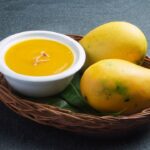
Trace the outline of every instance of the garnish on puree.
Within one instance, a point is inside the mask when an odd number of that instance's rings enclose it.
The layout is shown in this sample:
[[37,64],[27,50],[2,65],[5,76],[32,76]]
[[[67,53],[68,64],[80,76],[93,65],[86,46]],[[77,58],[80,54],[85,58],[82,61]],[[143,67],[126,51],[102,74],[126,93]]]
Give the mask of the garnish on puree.
[[45,76],[55,74],[62,72],[68,68],[73,64],[74,58],[73,54],[70,48],[67,46],[56,41],[45,39],[32,39],[24,41],[23,41],[16,44],[9,48],[5,56],[5,61],[9,68],[16,72],[20,74],[26,75],[37,76]]

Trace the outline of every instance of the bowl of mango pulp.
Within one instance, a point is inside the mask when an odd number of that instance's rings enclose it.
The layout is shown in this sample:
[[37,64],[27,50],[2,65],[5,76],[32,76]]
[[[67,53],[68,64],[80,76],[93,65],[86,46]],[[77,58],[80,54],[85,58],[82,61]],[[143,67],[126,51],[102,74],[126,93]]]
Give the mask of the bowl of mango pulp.
[[0,70],[11,87],[20,93],[27,96],[38,97],[43,97],[57,94],[58,93],[65,89],[72,79],[74,74],[81,69],[85,61],[85,53],[82,47],[76,41],[69,37],[62,34],[48,31],[27,31],[12,35],[2,40],[0,44]]

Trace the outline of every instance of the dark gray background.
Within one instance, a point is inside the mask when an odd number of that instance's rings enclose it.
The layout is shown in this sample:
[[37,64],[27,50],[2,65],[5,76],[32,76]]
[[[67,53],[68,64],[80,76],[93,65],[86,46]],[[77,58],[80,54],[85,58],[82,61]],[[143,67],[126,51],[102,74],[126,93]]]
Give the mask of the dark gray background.
[[[49,30],[64,33],[85,34],[91,29],[99,25],[109,21],[117,20],[121,20],[130,22],[135,24],[143,30],[147,37],[148,41],[150,41],[150,0],[81,0],[33,0],[35,1],[27,0],[0,0],[0,39],[1,39],[14,33],[23,31],[28,30]],[[76,150],[80,149],[85,150],[105,149],[118,150],[150,150],[150,128],[142,133],[137,133],[133,136],[128,137],[125,139],[113,141],[104,140],[97,138],[92,138],[84,136],[75,135],[70,133],[45,126],[37,124],[29,120],[23,118],[17,115],[0,103],[0,150],[61,150],[65,149],[72,150]]]

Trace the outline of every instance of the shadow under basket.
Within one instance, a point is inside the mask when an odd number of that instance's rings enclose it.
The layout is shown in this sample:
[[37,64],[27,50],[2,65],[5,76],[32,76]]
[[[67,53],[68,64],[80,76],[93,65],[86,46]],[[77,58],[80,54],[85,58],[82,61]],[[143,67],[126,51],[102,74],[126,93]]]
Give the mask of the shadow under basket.
[[[107,135],[132,131],[132,130],[144,125],[148,124],[150,121],[150,108],[143,110],[142,112],[127,116],[96,116],[87,114],[77,113],[72,112],[69,110],[61,109],[57,107],[46,104],[43,104],[31,101],[27,99],[25,99],[16,95],[12,92],[11,91],[4,78],[2,74],[0,74],[0,99],[5,105],[18,114],[22,116],[30,119],[38,123],[54,127],[61,129],[70,131],[82,134],[105,135],[107,136]],[[150,68],[150,58],[146,57],[144,60],[143,65],[145,67]],[[82,36],[74,35],[67,35],[78,41],[82,38]]]

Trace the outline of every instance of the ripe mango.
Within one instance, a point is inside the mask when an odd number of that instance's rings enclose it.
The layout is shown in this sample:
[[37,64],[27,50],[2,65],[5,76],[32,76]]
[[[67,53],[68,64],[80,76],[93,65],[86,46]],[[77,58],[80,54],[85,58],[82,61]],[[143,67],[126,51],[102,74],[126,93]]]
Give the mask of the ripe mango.
[[125,60],[119,59],[106,59],[98,62],[90,66],[84,73],[82,77],[80,82],[80,86],[81,92],[83,96],[92,107],[98,111],[103,112],[123,112],[123,114],[131,114],[139,112],[144,109],[150,107],[150,69],[148,69],[130,62]]
[[146,38],[144,34],[139,28],[132,24],[125,22],[110,22],[105,24],[104,24],[94,29],[88,33],[80,40],[80,44],[82,45],[85,50],[87,57],[85,68],[90,65],[100,60],[105,59],[115,58],[127,60],[134,63],[140,64],[145,56],[147,51],[147,42]]

